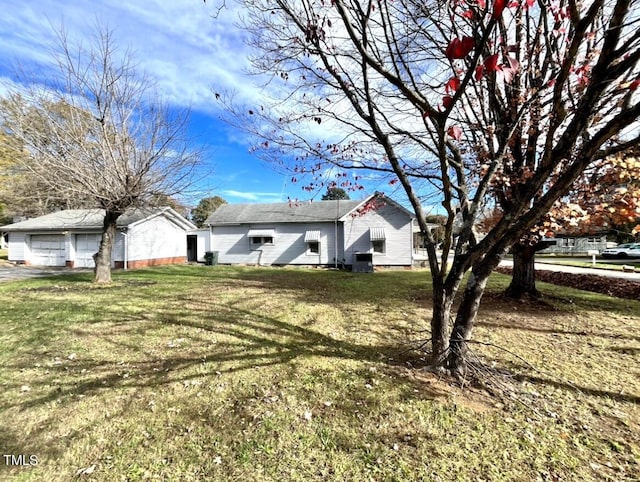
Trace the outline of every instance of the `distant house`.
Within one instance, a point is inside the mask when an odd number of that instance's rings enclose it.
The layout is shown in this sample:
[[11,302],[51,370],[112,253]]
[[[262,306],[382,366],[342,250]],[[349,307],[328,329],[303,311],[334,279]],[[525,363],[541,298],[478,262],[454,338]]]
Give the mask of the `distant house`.
[[[24,221],[0,227],[0,231],[8,233],[8,261],[30,265],[80,267],[89,268],[94,267],[93,254],[97,252],[101,238],[104,211],[99,209],[60,211]],[[186,232],[195,229],[195,225],[167,206],[166,208],[141,208],[129,210],[118,219],[118,230],[112,255],[112,268],[135,268],[154,265],[180,263],[187,262]]]
[[[413,249],[413,216],[409,211],[391,199],[375,196],[359,201],[349,200],[261,204],[229,204],[220,206],[204,223],[209,226],[209,239],[202,242],[209,250],[218,252],[218,262],[224,264],[341,266],[353,264],[357,254],[371,253],[374,265],[393,266],[411,266]],[[377,204],[374,209],[366,209],[373,203]]]
[[600,252],[607,248],[606,234],[596,234],[580,236],[570,236],[557,234],[555,237],[545,238],[544,241],[555,241],[555,244],[539,252],[545,254],[550,254],[569,255],[578,254],[582,255],[587,254],[591,251],[596,251]]

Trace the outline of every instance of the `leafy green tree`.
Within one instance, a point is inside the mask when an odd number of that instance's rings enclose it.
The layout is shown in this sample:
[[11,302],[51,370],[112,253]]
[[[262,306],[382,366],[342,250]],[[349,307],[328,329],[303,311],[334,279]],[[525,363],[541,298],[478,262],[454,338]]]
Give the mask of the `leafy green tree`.
[[196,207],[191,210],[191,216],[192,220],[198,227],[202,227],[204,223],[210,214],[214,212],[217,208],[223,204],[227,204],[227,201],[219,196],[215,195],[217,196],[203,198]]
[[322,200],[349,200],[350,198],[347,192],[343,189],[339,187],[328,187],[326,193],[322,195]]

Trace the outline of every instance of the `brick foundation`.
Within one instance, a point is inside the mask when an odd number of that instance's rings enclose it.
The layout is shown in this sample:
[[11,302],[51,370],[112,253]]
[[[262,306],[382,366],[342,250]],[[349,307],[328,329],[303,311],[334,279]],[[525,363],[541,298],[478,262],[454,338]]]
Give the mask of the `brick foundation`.
[[66,260],[65,262],[65,266],[68,268],[74,268],[74,261],[72,260]]
[[[127,269],[135,269],[153,266],[165,265],[174,264],[186,264],[187,260],[186,255],[182,257],[172,257],[151,259],[141,260],[132,260],[128,261]],[[114,264],[115,269],[124,269],[124,261],[115,261]]]

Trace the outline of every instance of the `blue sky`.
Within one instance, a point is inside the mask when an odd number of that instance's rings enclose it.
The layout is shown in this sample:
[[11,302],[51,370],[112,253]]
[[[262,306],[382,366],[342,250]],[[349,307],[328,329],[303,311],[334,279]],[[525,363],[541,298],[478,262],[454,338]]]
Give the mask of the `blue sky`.
[[[155,79],[164,98],[176,107],[190,106],[192,113],[192,133],[195,142],[203,145],[206,154],[203,178],[187,201],[192,203],[202,197],[219,195],[231,202],[271,202],[310,198],[314,194],[303,191],[300,184],[290,184],[290,177],[278,173],[248,152],[249,143],[245,134],[223,123],[214,96],[215,91],[235,90],[239,99],[249,102],[262,96],[255,79],[246,75],[248,52],[242,40],[244,33],[234,26],[238,14],[231,9],[222,10],[216,19],[212,17],[217,12],[216,1],[188,0],[64,0],[40,0],[33,2],[18,0],[0,0],[0,83],[11,78],[12,65],[18,62],[29,69],[48,63],[46,49],[54,43],[54,30],[63,25],[72,40],[88,38],[97,23],[113,28],[118,45],[130,47],[142,69]],[[386,182],[373,182],[366,186],[368,191],[389,189]]]

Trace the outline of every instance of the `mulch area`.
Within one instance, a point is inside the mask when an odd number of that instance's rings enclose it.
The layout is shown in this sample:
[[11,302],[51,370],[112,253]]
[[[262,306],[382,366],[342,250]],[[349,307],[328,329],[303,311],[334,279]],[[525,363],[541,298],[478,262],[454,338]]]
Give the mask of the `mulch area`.
[[[536,270],[536,281],[546,282],[558,285],[566,286],[588,291],[600,293],[615,297],[636,300],[640,300],[640,283],[627,280],[587,274],[578,274],[557,272],[542,270]],[[500,267],[496,271],[509,275],[511,274],[511,268]]]

